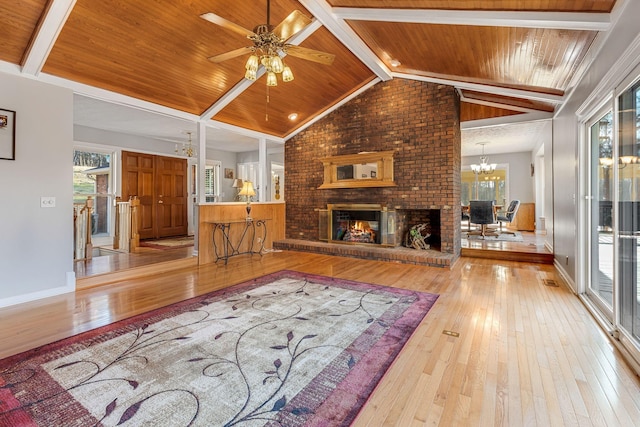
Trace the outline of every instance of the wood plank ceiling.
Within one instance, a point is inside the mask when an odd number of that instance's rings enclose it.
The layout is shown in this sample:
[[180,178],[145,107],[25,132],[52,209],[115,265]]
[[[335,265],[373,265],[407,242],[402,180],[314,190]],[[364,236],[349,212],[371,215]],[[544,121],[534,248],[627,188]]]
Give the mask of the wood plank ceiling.
[[[207,58],[252,44],[243,36],[199,18],[201,13],[212,12],[249,30],[266,21],[266,0],[252,2],[213,0],[49,0],[23,0],[19,2],[0,1],[3,12],[0,16],[0,36],[5,42],[0,50],[0,61],[19,66],[24,74],[50,75],[213,121],[283,138],[370,83],[393,78],[409,78],[450,84],[458,88],[463,99],[462,118],[468,120],[532,112],[552,113],[562,101],[598,32],[607,30],[615,0],[299,0],[271,0],[271,24],[277,24],[294,10],[317,19],[295,42],[302,46],[335,54],[335,62],[329,66],[287,56],[286,60],[296,79],[267,90],[264,76],[252,83],[243,78],[246,55],[215,64]],[[47,38],[51,48],[42,50],[38,43]],[[48,21],[57,15],[60,28]],[[299,114],[295,122],[287,118],[292,113]]]

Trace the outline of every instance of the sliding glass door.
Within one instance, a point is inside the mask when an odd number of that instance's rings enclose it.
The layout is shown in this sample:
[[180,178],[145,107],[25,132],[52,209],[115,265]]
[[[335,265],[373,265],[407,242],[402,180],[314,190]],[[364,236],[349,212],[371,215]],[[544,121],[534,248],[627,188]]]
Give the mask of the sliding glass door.
[[619,301],[620,309],[620,322],[623,333],[633,342],[640,343],[640,297],[638,284],[640,260],[640,193],[640,80],[618,96],[618,122],[619,126],[618,139],[618,228],[618,268],[620,295]]
[[586,231],[583,235],[586,242],[584,256],[584,284],[581,291],[590,303],[590,307],[609,322],[610,331],[626,347],[636,360],[640,362],[640,126],[640,67],[635,80],[630,79],[616,91],[615,97],[585,122],[584,168],[586,172],[584,216]]
[[611,109],[606,109],[596,115],[589,127],[589,134],[590,160],[589,165],[588,216],[587,220],[590,232],[589,240],[590,267],[587,294],[590,298],[608,318],[612,323],[613,317],[614,250],[613,242],[613,207],[614,185],[613,152],[613,114]]

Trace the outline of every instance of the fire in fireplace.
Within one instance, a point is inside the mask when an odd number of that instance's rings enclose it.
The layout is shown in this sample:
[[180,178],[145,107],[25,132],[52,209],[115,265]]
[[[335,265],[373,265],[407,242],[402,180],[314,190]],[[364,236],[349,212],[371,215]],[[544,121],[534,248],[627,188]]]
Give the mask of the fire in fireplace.
[[328,205],[329,216],[329,241],[343,243],[362,243],[371,244],[394,245],[395,225],[395,212],[388,211],[378,204],[332,204]]
[[358,211],[349,212],[339,211],[334,211],[335,216],[333,221],[334,231],[333,240],[338,240],[348,242],[373,243],[379,243],[379,220],[375,220],[351,219],[351,214]]

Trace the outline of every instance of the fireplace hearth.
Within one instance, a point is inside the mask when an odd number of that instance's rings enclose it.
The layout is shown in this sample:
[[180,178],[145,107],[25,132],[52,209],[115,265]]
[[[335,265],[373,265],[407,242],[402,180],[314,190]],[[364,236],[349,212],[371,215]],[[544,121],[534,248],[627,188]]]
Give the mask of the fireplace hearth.
[[[441,250],[441,209],[432,206],[424,209],[406,209],[399,207],[392,209],[383,204],[353,204],[341,203],[339,204],[327,204],[327,209],[315,209],[318,213],[318,241],[290,239],[274,242],[274,248],[280,249],[305,251],[358,258],[443,267],[450,267],[457,257]],[[425,242],[429,244],[417,249],[416,245],[405,247],[404,243],[408,232],[416,225],[429,237]]]

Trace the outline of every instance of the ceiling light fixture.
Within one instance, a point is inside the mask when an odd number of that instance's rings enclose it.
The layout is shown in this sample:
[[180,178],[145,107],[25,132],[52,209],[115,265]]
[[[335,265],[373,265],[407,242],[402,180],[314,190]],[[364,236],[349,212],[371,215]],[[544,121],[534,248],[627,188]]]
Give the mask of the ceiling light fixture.
[[291,113],[292,114],[289,114],[288,118],[290,119],[288,120],[294,121],[298,118],[298,114],[296,113]]
[[[185,132],[188,136],[188,145],[184,143],[182,145],[181,153],[185,156],[190,158],[195,156],[196,155],[195,148],[192,144],[192,132],[188,131]],[[176,144],[175,149],[175,154],[179,154],[178,144]]]
[[397,67],[401,65],[401,62],[399,60],[395,59],[391,59],[390,61],[390,65],[393,67]]
[[476,145],[482,145],[482,156],[480,157],[481,163],[479,164],[472,164],[471,167],[472,170],[476,175],[481,174],[489,174],[495,171],[497,165],[494,163],[491,164],[487,163],[487,157],[484,153],[484,146],[488,143],[484,142],[483,143],[479,143]]
[[250,47],[252,53],[245,64],[246,73],[245,78],[251,81],[256,81],[258,69],[261,64],[265,68],[267,75],[267,86],[277,86],[277,74],[281,74],[281,77],[284,82],[289,82],[294,80],[293,72],[290,67],[285,64],[280,53],[284,56],[287,52],[288,45],[285,40],[273,32],[273,28],[270,24],[270,1],[267,1],[267,23],[256,27],[253,32],[253,34],[247,37],[254,42],[254,46]]

